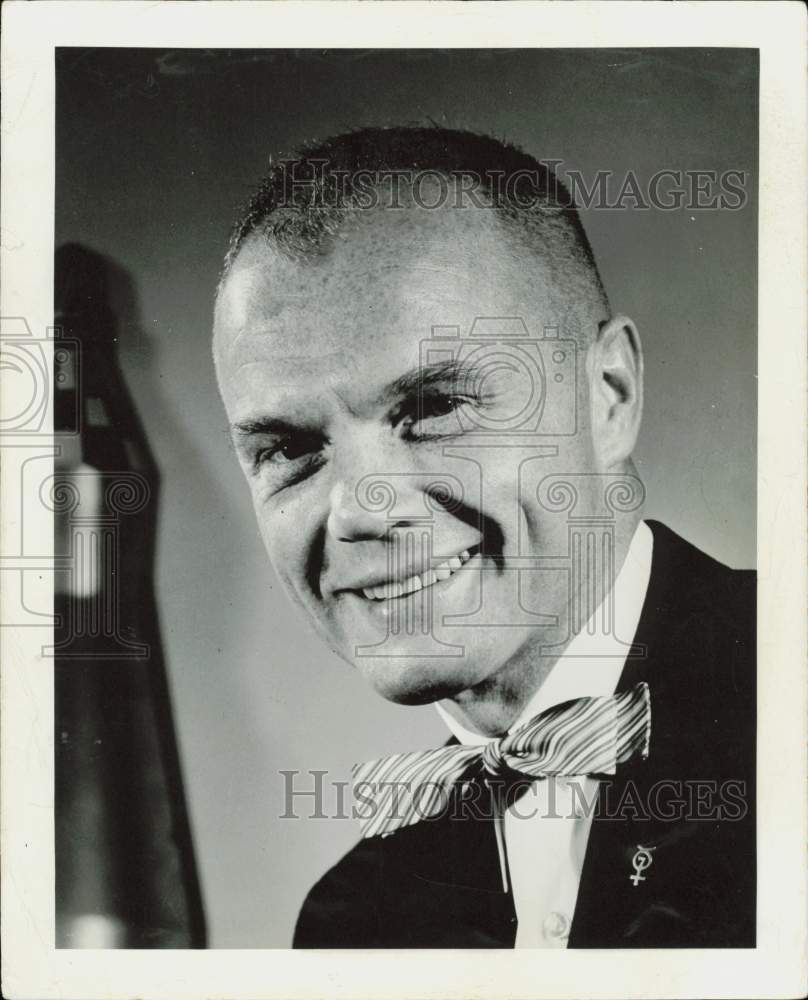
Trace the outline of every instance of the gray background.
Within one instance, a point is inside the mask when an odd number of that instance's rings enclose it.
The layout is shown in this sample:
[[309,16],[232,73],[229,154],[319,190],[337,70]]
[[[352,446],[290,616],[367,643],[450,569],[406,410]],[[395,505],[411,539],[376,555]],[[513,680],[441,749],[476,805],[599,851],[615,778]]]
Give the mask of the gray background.
[[384,703],[311,636],[304,621],[289,608],[266,561],[216,393],[209,348],[212,296],[231,219],[272,154],[289,152],[297,142],[358,125],[433,121],[492,133],[592,177],[597,170],[634,171],[644,180],[660,169],[746,169],[750,201],[743,211],[590,211],[584,217],[613,305],[639,323],[647,357],[646,414],[636,458],[648,491],[648,511],[730,566],[752,566],[755,557],[757,60],[751,50],[621,50],[397,52],[224,52],[60,49],[57,82],[57,242],[78,241],[109,257],[118,272],[113,292],[120,319],[120,360],[163,476],[156,575],[163,638],[211,947],[287,947],[301,897],[314,879],[358,837],[350,820],[282,821],[283,785],[278,769],[328,769],[335,779],[346,779],[353,761],[442,741],[446,735],[433,708],[403,708]]

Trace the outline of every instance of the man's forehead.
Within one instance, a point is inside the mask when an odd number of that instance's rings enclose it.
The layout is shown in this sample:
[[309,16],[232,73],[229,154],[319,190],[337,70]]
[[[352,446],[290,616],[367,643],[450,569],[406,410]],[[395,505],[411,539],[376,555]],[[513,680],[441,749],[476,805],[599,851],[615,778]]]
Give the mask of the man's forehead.
[[438,211],[380,209],[351,219],[322,254],[300,261],[288,259],[258,233],[246,240],[217,300],[215,328],[217,361],[239,366],[271,356],[287,370],[323,370],[323,360],[330,358],[339,367],[354,360],[359,352],[393,348],[411,355],[436,326],[456,326],[463,336],[479,316],[522,316],[535,336],[543,323],[558,322],[552,311],[548,272],[537,255],[517,257],[490,210],[464,208]]
[[[473,288],[480,289],[479,280],[482,267],[479,243],[464,245],[447,234],[422,240],[368,239],[353,236],[318,257],[297,261],[284,257],[262,239],[255,238],[242,250],[225,282],[220,298],[234,317],[255,320],[257,314],[269,319],[310,304],[354,301],[363,298],[362,309],[378,307],[392,295],[410,294],[424,297],[461,295],[465,298]],[[496,246],[484,248],[488,275],[496,264]]]
[[[493,209],[466,206],[457,208],[444,206],[434,210],[412,207],[397,209],[380,207],[370,210],[346,210],[336,233],[325,237],[307,253],[293,259],[278,250],[259,231],[247,238],[240,249],[225,287],[246,273],[253,282],[262,276],[272,277],[276,283],[275,292],[278,299],[288,298],[292,289],[320,292],[334,280],[343,284],[353,277],[357,283],[390,271],[409,272],[427,282],[430,276],[445,280],[473,282],[483,273],[512,280],[527,269],[524,254],[515,251],[504,225]],[[535,255],[529,267],[543,272],[539,255]]]

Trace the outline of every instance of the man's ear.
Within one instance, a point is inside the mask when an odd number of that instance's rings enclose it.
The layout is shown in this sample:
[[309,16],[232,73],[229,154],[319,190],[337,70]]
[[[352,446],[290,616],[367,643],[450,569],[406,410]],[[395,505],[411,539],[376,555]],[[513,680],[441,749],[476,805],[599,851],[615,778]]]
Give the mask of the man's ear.
[[621,464],[630,457],[635,445],[641,421],[643,401],[643,355],[639,336],[633,321],[624,316],[617,316],[602,325],[587,354],[586,367],[588,378],[593,442],[599,466],[605,471]]

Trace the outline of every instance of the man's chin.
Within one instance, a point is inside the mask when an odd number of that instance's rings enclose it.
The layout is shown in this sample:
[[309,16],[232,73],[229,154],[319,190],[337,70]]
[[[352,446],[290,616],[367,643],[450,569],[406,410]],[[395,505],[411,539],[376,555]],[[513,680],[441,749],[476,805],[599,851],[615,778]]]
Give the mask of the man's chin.
[[442,657],[428,658],[407,656],[373,657],[354,656],[351,661],[369,684],[386,700],[403,705],[422,705],[453,697],[484,680],[488,672],[479,665],[472,665],[463,657]]

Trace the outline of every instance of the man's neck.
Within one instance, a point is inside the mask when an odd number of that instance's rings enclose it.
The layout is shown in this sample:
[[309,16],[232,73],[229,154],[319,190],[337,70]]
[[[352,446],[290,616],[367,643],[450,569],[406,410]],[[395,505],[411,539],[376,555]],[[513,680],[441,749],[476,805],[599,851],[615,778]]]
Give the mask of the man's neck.
[[[547,645],[547,635],[538,629],[534,636],[496,673],[479,684],[441,702],[442,706],[461,726],[489,737],[503,735],[521,715],[532,698],[536,695],[572,640],[572,635],[563,648],[549,656],[541,652]],[[615,535],[615,572],[607,588],[596,579],[597,605],[601,604],[614,585],[624,565],[631,543],[640,520],[639,515],[618,523]],[[590,581],[583,580],[579,589],[583,590]]]

